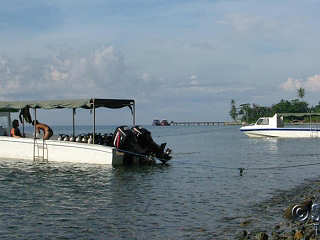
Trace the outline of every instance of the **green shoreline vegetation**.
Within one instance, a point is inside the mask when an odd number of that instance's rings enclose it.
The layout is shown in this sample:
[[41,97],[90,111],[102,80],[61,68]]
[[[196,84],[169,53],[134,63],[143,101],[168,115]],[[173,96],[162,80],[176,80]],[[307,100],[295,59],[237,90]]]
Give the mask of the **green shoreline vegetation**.
[[282,99],[279,103],[274,104],[270,107],[266,106],[260,106],[256,104],[241,104],[238,108],[233,98],[231,101],[231,109],[229,113],[231,117],[234,121],[239,121],[244,122],[249,124],[254,123],[261,117],[272,117],[276,113],[309,113],[302,116],[291,116],[284,119],[285,123],[320,123],[320,116],[312,115],[312,113],[320,113],[320,101],[317,105],[309,107],[308,103],[302,100],[304,96],[305,92],[303,88],[299,88],[301,89],[297,89],[298,95],[301,99],[286,100]]

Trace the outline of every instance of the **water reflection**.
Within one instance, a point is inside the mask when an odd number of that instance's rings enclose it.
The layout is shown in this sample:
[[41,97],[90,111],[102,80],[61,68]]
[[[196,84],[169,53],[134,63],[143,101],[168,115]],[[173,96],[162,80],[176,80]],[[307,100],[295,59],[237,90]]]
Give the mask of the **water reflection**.
[[269,137],[267,138],[250,138],[252,144],[258,144],[263,145],[266,149],[266,150],[271,152],[272,153],[276,153],[278,152],[278,148],[279,140],[281,141],[281,139],[277,138],[273,138]]

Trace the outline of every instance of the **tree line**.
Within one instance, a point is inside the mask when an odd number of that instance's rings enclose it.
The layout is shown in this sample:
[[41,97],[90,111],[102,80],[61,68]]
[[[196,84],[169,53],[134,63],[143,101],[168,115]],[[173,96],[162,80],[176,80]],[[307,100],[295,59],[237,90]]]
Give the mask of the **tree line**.
[[[256,104],[241,104],[237,107],[235,102],[232,98],[231,103],[231,109],[229,113],[231,117],[234,121],[240,121],[250,123],[254,122],[261,117],[272,117],[276,113],[320,113],[320,102],[315,106],[308,107],[310,105],[306,102],[302,100],[305,95],[305,90],[302,88],[298,88],[297,92],[299,99],[287,100],[282,99],[279,103],[274,104],[271,106],[260,106]],[[287,119],[288,121],[297,120],[302,120],[300,121],[306,120],[303,118],[308,118],[308,122],[311,118],[307,116],[305,117],[291,117]],[[320,121],[319,117],[314,116],[312,120],[315,121]]]

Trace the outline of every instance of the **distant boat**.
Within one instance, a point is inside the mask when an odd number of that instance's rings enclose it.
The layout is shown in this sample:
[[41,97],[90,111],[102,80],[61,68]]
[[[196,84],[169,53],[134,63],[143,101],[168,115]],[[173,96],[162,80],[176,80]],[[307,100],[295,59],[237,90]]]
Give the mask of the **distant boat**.
[[[311,128],[311,124],[309,128],[285,128],[283,122],[283,116],[303,116],[311,113],[288,113],[286,114],[276,114],[272,117],[265,117],[259,118],[255,124],[241,127],[240,131],[250,137],[271,137],[294,138],[310,138],[320,137],[320,129],[316,128]],[[320,114],[312,113],[312,115],[318,115]]]
[[170,123],[165,119],[161,120],[161,121],[157,119],[155,119],[154,121],[153,119],[152,126],[170,126]]
[[169,126],[170,125],[168,121],[165,119],[161,121],[160,124],[162,126]]
[[155,126],[160,126],[161,124],[160,120],[156,119],[157,120],[153,120],[152,125]]

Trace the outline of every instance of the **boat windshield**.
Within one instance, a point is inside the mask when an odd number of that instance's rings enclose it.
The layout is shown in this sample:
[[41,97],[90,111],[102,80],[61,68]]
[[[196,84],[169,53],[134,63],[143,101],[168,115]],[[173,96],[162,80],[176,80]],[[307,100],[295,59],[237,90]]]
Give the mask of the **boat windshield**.
[[269,119],[267,118],[259,118],[257,122],[256,121],[256,125],[269,125]]

